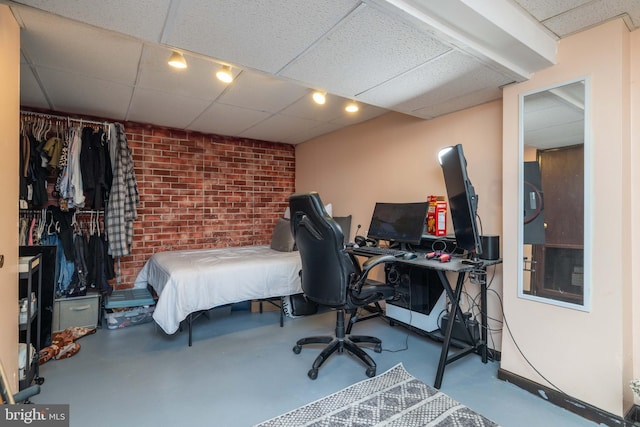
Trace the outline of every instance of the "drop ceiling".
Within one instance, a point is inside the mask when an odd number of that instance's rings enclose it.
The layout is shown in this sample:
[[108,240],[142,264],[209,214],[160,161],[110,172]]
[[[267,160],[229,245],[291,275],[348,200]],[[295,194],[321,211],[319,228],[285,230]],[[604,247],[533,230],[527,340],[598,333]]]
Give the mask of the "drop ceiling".
[[[120,121],[132,121],[194,131],[294,144],[395,111],[424,119],[428,119],[501,98],[503,85],[528,79],[533,73],[554,64],[558,39],[614,18],[622,17],[631,31],[640,25],[640,3],[636,0],[395,0],[105,0],[39,0],[1,1],[11,8],[21,28],[21,105],[25,108],[45,109],[63,113],[90,115]],[[236,80],[228,86],[214,79],[214,72],[223,64],[231,65]],[[189,66],[184,70],[171,69],[166,63],[173,49],[184,54]],[[329,92],[325,106],[314,105],[310,97],[312,88]],[[347,114],[343,106],[352,99],[360,103],[360,112]]]

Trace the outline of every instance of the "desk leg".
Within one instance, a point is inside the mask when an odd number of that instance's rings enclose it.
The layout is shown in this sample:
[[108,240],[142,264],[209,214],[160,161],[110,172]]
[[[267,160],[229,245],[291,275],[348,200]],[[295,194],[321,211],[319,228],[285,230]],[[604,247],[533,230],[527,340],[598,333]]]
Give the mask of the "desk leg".
[[463,318],[462,312],[459,306],[459,302],[463,286],[465,273],[463,272],[458,274],[457,282],[455,291],[452,289],[444,271],[438,270],[437,272],[450,300],[451,306],[449,313],[449,320],[445,334],[435,380],[434,387],[440,389],[448,356],[452,332],[456,317]]
[[485,278],[484,283],[480,283],[480,295],[481,299],[480,303],[481,305],[480,309],[481,311],[481,336],[482,344],[481,355],[482,363],[488,363],[488,327],[487,304],[487,294],[486,273],[485,269]]

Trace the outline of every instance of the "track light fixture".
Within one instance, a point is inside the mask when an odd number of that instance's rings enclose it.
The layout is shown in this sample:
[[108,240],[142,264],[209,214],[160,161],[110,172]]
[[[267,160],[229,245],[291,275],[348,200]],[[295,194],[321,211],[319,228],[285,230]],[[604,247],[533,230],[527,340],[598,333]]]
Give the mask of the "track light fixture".
[[354,101],[352,101],[346,105],[345,110],[346,112],[350,113],[354,113],[359,111],[359,107],[357,103]]
[[169,65],[175,68],[183,69],[187,68],[187,63],[182,53],[177,52],[173,51],[168,61]]
[[324,105],[326,101],[326,91],[323,91],[317,90],[312,93],[312,98],[315,103],[320,105]]
[[231,67],[227,65],[223,65],[216,73],[216,77],[221,81],[225,83],[231,83],[233,80],[233,75],[231,71]]

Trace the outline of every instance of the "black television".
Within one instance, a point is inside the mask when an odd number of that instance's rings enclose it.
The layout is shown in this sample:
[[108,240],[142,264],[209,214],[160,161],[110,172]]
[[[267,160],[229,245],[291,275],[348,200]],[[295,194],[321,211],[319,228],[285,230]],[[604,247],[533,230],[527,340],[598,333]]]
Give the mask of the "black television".
[[449,208],[453,225],[457,248],[465,250],[474,258],[482,254],[482,245],[476,221],[478,199],[467,173],[467,164],[462,145],[457,145],[444,148],[438,153],[439,162],[442,167],[449,204]]
[[367,237],[378,240],[386,240],[394,243],[407,244],[419,244],[423,235],[428,206],[428,202],[402,203],[388,203],[378,202],[375,206],[368,231]]

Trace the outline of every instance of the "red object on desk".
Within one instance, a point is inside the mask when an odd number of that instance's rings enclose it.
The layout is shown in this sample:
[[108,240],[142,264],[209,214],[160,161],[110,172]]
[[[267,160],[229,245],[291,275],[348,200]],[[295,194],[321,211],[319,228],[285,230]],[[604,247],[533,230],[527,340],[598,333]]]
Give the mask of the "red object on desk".
[[439,258],[442,263],[450,261],[451,257],[451,255],[449,254],[441,254]]

